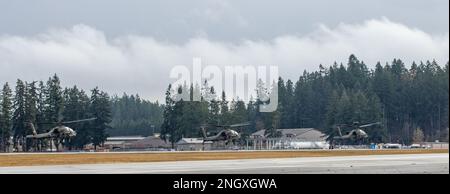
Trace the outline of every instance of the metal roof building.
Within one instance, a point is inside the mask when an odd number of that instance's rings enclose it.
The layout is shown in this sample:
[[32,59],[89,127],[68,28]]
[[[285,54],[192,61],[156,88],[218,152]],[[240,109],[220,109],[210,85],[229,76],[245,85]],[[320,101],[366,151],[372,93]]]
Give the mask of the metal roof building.
[[[303,141],[325,141],[327,136],[318,130],[313,128],[299,128],[297,129],[277,129],[277,131],[281,132],[282,136],[281,138],[288,138],[295,139]],[[268,137],[265,134],[266,130],[261,130],[252,134],[250,137],[256,139],[264,139]]]
[[177,150],[180,151],[194,151],[211,150],[211,149],[213,142],[208,141],[204,142],[203,143],[203,139],[199,138],[183,138],[177,142]]
[[329,147],[329,146],[326,140],[326,135],[316,129],[312,128],[300,128],[296,129],[277,129],[278,132],[280,132],[282,136],[277,138],[269,138],[266,134],[266,130],[261,130],[254,133],[250,135],[250,139],[253,149],[289,149],[325,149]]

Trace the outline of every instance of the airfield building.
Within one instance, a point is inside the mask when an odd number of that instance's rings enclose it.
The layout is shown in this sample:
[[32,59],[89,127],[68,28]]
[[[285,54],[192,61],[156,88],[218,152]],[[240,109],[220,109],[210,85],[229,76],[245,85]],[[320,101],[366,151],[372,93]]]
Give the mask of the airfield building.
[[105,148],[111,151],[114,150],[125,150],[130,151],[128,150],[137,151],[162,151],[169,150],[171,149],[171,145],[170,143],[163,140],[158,136],[154,136],[145,137],[139,136],[131,136],[111,137],[107,138],[107,140],[104,144]]
[[316,129],[310,128],[298,128],[296,129],[277,129],[277,131],[281,133],[281,137],[275,138],[269,138],[266,134],[266,130],[261,130],[254,133],[250,135],[250,139],[247,143],[247,149],[262,150],[271,150],[294,149],[326,149],[330,147],[326,140],[326,135]]
[[177,149],[177,151],[202,151],[211,150],[213,142],[208,142],[210,141],[204,142],[203,143],[203,139],[197,138],[182,138],[181,140],[176,143]]

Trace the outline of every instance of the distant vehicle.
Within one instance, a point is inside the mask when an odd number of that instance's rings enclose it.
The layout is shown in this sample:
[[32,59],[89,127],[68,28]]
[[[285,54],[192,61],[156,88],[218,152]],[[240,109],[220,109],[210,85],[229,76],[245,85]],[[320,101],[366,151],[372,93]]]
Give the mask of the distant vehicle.
[[216,128],[221,128],[224,130],[219,131],[216,135],[208,137],[206,129],[209,125],[202,125],[201,128],[204,137],[203,142],[211,141],[214,142],[225,142],[226,144],[227,145],[231,143],[235,144],[235,142],[241,138],[241,137],[240,133],[233,129],[234,128],[242,127],[250,125],[250,124],[251,123],[247,122],[246,123],[242,123],[230,125],[215,125]]
[[418,144],[413,144],[409,147],[412,149],[429,149],[430,147],[430,146]]
[[409,147],[412,149],[420,149],[424,147],[419,144],[413,144]]
[[233,150],[237,150],[235,151],[242,149],[238,146],[234,146],[230,149]]
[[402,147],[402,145],[400,144],[390,143],[386,143],[388,144],[384,144],[383,147],[383,148],[388,149],[401,149]]

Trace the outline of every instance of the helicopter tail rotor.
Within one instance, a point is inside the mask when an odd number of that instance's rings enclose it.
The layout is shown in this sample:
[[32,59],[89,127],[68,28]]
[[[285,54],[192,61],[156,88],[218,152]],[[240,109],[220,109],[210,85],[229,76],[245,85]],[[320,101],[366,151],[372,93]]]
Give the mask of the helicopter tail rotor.
[[216,127],[223,128],[235,128],[247,126],[251,125],[251,123],[249,122],[243,122],[245,123],[241,123],[229,125],[216,125]]

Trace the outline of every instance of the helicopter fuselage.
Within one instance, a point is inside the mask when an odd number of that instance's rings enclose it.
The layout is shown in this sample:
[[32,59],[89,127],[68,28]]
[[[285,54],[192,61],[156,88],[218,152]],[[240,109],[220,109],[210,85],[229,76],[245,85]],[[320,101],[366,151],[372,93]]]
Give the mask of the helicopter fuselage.
[[240,135],[237,131],[229,129],[226,129],[221,131],[216,135],[211,137],[207,137],[203,140],[206,141],[229,141],[236,140],[240,139],[241,136]]
[[72,129],[70,127],[64,126],[59,126],[52,128],[50,131],[46,133],[36,134],[26,136],[26,138],[36,139],[53,138],[68,138],[76,136],[76,132]]
[[354,129],[347,134],[342,136],[334,137],[335,140],[341,140],[346,139],[359,140],[368,138],[368,134],[364,131],[361,129]]

